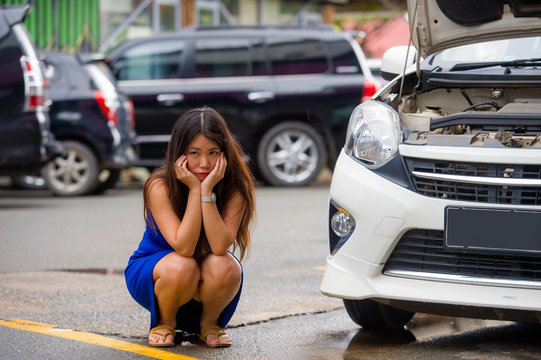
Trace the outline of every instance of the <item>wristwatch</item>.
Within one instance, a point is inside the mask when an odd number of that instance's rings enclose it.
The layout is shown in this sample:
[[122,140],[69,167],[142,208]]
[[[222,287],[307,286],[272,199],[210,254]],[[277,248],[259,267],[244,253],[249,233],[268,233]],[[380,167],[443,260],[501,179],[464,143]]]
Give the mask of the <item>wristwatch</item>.
[[214,193],[212,193],[211,196],[201,196],[201,202],[209,202],[216,203],[216,194]]

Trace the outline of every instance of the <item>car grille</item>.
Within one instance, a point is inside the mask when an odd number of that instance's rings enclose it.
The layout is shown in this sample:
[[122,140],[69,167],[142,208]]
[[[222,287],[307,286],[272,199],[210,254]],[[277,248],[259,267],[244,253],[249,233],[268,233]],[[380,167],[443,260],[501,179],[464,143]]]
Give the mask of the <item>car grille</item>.
[[[492,254],[466,253],[459,250],[452,250],[445,247],[443,230],[429,230],[413,229],[405,233],[399,241],[385,264],[383,272],[387,274],[401,275],[399,273],[438,274],[450,275],[446,278],[442,276],[442,280],[450,279],[454,276],[464,278],[491,279],[528,282],[528,283],[537,282],[532,286],[541,286],[541,254],[535,255]],[[439,276],[430,276],[437,279]]]
[[513,165],[449,162],[445,161],[405,158],[410,176],[417,192],[425,196],[482,203],[528,205],[541,205],[541,165]]

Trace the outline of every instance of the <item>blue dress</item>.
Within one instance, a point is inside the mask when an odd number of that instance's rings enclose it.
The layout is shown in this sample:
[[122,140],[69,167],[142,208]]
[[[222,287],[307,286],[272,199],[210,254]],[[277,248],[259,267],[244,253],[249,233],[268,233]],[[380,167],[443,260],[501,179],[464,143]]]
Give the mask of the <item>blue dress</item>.
[[[157,300],[154,293],[153,270],[157,262],[166,255],[174,251],[162,235],[157,226],[155,230],[147,224],[143,237],[138,248],[129,259],[128,265],[125,271],[125,278],[127,287],[132,297],[142,306],[151,312],[151,319],[150,330],[158,325],[159,312],[158,307]],[[192,333],[200,333],[200,319],[202,308],[202,303],[193,299],[178,310],[177,315],[177,329]],[[239,290],[233,299],[222,312],[218,319],[218,325],[223,328],[228,324],[237,306],[241,294],[243,279],[243,273],[241,273],[241,282]]]

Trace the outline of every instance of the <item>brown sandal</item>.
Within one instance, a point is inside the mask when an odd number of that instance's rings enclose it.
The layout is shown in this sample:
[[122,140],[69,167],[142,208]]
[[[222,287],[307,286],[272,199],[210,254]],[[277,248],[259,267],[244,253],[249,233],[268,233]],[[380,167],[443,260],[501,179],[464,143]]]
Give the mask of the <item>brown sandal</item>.
[[227,333],[221,328],[215,325],[211,325],[207,327],[201,332],[200,339],[205,342],[206,345],[212,348],[224,347],[228,347],[231,346],[232,342],[233,341],[224,343],[220,342],[214,343],[209,343],[206,339],[208,335],[215,335],[217,340],[219,340],[220,336],[227,335]]
[[[150,334],[157,335],[163,337],[163,342],[151,342],[149,338],[149,346],[156,347],[174,347],[175,345],[174,341],[171,343],[166,342],[166,337],[169,335],[173,335],[173,339],[174,338],[176,334],[176,330],[172,327],[165,325],[159,325],[150,330]],[[155,330],[162,329],[164,328],[168,330],[168,331],[164,333],[162,333]]]

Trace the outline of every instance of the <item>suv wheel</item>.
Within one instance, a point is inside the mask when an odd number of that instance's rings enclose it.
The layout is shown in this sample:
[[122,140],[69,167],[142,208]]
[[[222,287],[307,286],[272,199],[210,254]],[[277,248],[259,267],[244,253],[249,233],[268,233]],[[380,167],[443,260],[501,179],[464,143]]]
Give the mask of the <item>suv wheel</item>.
[[65,151],[63,155],[48,163],[43,169],[42,174],[49,188],[54,194],[67,196],[71,196],[88,194],[94,191],[98,184],[99,180],[99,168],[98,161],[96,157],[89,147],[81,143],[73,141],[64,141],[63,144]]
[[370,300],[350,300],[344,299],[343,301],[346,310],[351,319],[366,330],[371,331],[401,330],[411,319],[413,317],[414,313]]
[[326,151],[323,139],[319,133],[312,127],[304,123],[292,121],[281,123],[269,129],[262,138],[259,145],[257,155],[257,161],[258,167],[265,180],[271,185],[282,186],[295,186],[307,184],[311,181],[318,175],[322,168],[326,157]]

